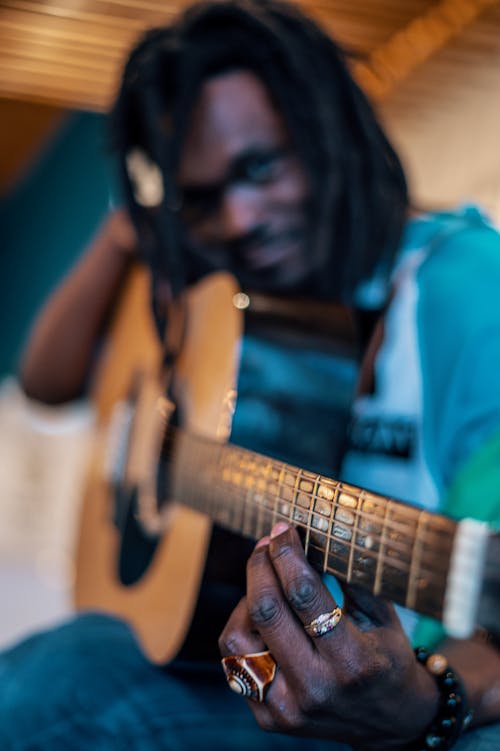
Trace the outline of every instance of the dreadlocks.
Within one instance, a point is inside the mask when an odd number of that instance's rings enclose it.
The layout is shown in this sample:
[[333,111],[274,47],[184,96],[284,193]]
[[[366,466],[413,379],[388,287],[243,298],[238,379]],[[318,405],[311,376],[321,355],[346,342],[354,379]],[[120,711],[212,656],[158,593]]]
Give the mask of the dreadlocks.
[[[129,207],[154,275],[168,276],[176,292],[187,280],[182,248],[182,233],[177,214],[178,204],[175,176],[190,113],[204,80],[227,69],[250,69],[265,83],[283,117],[312,186],[311,217],[311,263],[316,272],[315,290],[319,296],[351,302],[359,284],[377,272],[389,269],[401,235],[407,208],[407,188],[401,164],[377,122],[370,105],[350,75],[339,47],[312,21],[292,6],[276,0],[229,0],[225,2],[203,2],[190,7],[173,24],[149,31],[130,54],[112,116],[113,136],[117,148]],[[125,165],[127,153],[139,146],[162,171],[165,192],[161,207],[145,208],[137,204]]]

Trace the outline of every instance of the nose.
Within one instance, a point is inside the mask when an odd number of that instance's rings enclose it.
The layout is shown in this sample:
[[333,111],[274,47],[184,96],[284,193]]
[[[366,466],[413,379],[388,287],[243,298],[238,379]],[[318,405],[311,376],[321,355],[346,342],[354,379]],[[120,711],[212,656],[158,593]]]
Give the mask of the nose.
[[225,241],[230,241],[246,235],[250,232],[260,223],[261,217],[261,202],[255,189],[247,186],[231,186],[224,193],[220,206],[219,212],[220,229],[222,236]]

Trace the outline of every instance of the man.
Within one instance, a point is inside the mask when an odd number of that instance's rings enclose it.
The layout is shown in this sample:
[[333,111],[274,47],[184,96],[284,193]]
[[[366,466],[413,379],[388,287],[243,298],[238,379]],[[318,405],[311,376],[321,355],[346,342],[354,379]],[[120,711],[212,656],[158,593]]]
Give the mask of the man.
[[[391,300],[384,327],[380,323],[367,351],[356,408],[362,421],[380,389],[380,368],[394,320],[392,314],[430,274],[432,281],[420,290],[424,300],[440,286],[443,255],[453,272],[453,293],[459,298],[466,247],[476,258],[468,278],[494,287],[499,282],[498,235],[475,214],[410,220],[404,173],[361,92],[354,84],[337,49],[314,24],[291,7],[272,2],[247,1],[193,6],[173,25],[150,32],[130,55],[113,115],[113,128],[129,210],[142,251],[153,272],[155,313],[160,331],[165,328],[166,300],[214,269],[228,268],[246,287],[339,302],[377,312]],[[4,695],[0,707],[3,746],[11,749],[52,748],[249,748],[365,749],[498,748],[500,657],[491,643],[474,639],[439,645],[457,673],[443,671],[443,661],[419,651],[416,658],[391,604],[352,587],[345,587],[343,607],[305,560],[296,531],[282,521],[258,542],[247,564],[246,594],[229,616],[219,642],[231,691],[227,690],[219,666],[174,663],[163,671],[144,660],[125,625],[105,616],[85,615],[49,634],[36,636],[5,654],[0,661]],[[496,439],[500,414],[498,396],[480,370],[469,380],[466,409],[472,432],[448,431],[433,400],[424,399],[415,417],[417,450],[428,437],[440,465],[432,467],[442,500],[483,449]],[[476,304],[473,327],[460,317],[461,332],[449,337],[466,342],[466,351],[478,355],[473,345],[486,347],[485,362],[498,362],[499,316],[480,304],[480,293],[471,283],[467,290]],[[437,299],[423,314],[420,344],[427,356],[441,357],[432,347],[428,311],[441,311]],[[344,471],[354,481],[363,444],[353,436]],[[413,410],[418,384],[402,395]],[[396,369],[402,383],[408,362],[403,358]],[[365,453],[367,462],[379,466],[372,446]],[[459,388],[451,397],[456,411],[464,392]],[[474,728],[463,734],[470,721],[466,700],[472,711]],[[391,493],[392,464],[384,492]],[[438,377],[449,371],[446,358]]]

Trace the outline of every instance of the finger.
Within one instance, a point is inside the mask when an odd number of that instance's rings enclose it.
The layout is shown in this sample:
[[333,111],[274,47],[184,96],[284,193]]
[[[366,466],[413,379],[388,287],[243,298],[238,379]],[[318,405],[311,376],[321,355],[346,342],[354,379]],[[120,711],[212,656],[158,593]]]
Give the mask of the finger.
[[279,662],[286,661],[286,653],[288,645],[293,645],[294,650],[304,650],[304,659],[310,659],[313,650],[302,626],[289,606],[273,567],[269,555],[269,546],[257,546],[250,557],[247,564],[247,593],[248,611],[253,627],[257,629],[265,643]]
[[[263,640],[272,652],[289,684],[300,688],[307,679],[308,671],[304,671],[304,665],[308,665],[311,671],[316,665],[321,672],[325,666],[318,665],[319,656],[315,641],[306,634],[303,624],[307,619],[300,620],[289,603],[269,557],[269,549],[262,550],[257,548],[250,558],[247,567],[247,594],[249,611],[252,622],[260,632]],[[336,605],[326,589],[323,594],[324,600],[317,598],[318,607],[324,609],[314,612],[314,618],[326,608],[332,610]],[[319,577],[313,571],[316,587],[323,588]],[[302,568],[305,561],[302,556]]]
[[[219,639],[219,647],[222,657],[250,655],[265,651],[267,648],[258,632],[252,626],[249,615],[246,598],[243,598],[238,604],[231,615]],[[279,669],[277,665],[275,676],[267,687],[263,703],[249,698],[246,699],[258,723],[269,730],[274,728],[273,714],[271,708],[277,703],[282,704],[287,695],[287,690],[283,677],[279,675]],[[224,670],[228,684],[228,689],[231,690],[231,685],[228,673]]]
[[249,614],[247,600],[244,596],[233,611],[222,632],[219,638],[219,649],[222,657],[234,655],[241,655],[265,650],[267,648],[261,636],[252,623]]
[[[294,528],[282,524],[277,526],[271,536],[269,547],[269,555],[273,568],[284,594],[286,601],[301,625],[303,630],[308,627],[319,618],[326,617],[337,609],[337,604],[332,594],[325,585],[319,575],[308,563],[298,534]],[[330,618],[330,630],[322,635],[312,633],[314,647],[321,652],[325,647],[329,650],[337,644],[340,648],[340,639],[333,639],[334,631],[345,632],[346,625],[342,623],[342,619],[334,626],[335,620]]]

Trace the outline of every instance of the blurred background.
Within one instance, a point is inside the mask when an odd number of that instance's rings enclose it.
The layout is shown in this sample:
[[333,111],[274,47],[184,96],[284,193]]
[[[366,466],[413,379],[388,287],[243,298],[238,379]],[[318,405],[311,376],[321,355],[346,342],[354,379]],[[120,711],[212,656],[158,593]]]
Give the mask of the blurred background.
[[[2,323],[0,345],[0,647],[71,611],[72,559],[87,452],[92,437],[93,413],[88,404],[76,404],[53,410],[27,401],[17,388],[15,377],[18,358],[32,321],[42,302],[82,251],[116,196],[112,162],[107,141],[105,114],[113,98],[124,55],[142,29],[164,22],[186,3],[179,0],[0,0],[0,233],[0,291]],[[443,208],[475,202],[500,223],[500,0],[302,0],[298,4],[319,18],[350,53],[355,77],[373,101],[405,165],[415,202],[423,208]]]

